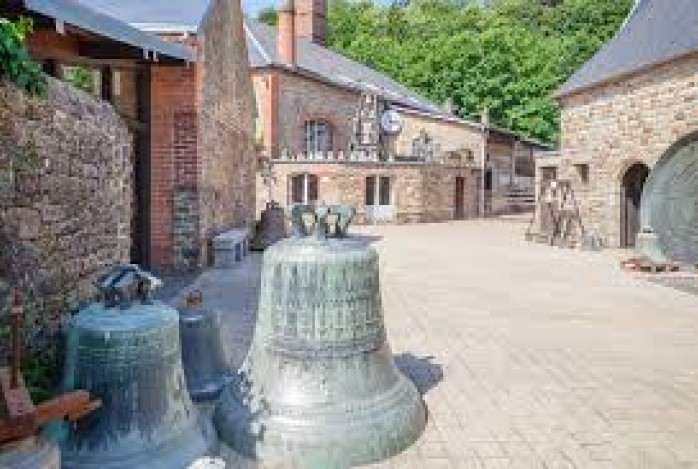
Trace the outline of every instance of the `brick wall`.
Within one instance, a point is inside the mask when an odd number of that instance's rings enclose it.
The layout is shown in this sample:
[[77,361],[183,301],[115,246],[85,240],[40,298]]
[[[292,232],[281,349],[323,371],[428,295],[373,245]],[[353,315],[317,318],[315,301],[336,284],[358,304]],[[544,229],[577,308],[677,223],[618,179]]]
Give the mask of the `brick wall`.
[[156,270],[185,270],[194,268],[199,264],[201,241],[191,234],[198,232],[198,207],[187,207],[187,202],[196,202],[199,182],[197,107],[197,89],[198,67],[156,65],[151,68],[151,218],[151,241],[150,251],[151,261]]
[[[309,120],[317,120],[329,122],[334,126],[333,144],[334,150],[346,150],[349,144],[351,125],[351,119],[355,116],[360,95],[358,93],[295,74],[282,71],[271,71],[257,68],[254,72],[254,85],[257,90],[256,95],[263,98],[257,103],[264,130],[265,148],[287,149],[297,152],[305,151],[304,134],[304,123]],[[278,106],[277,117],[275,117],[273,106],[270,102],[273,98],[274,86],[278,86]],[[278,118],[278,125],[275,135],[269,119]],[[276,74],[278,78],[271,79],[271,74]],[[272,81],[278,79],[278,85]]]
[[[199,49],[198,64],[187,66],[154,66],[151,75],[152,152],[151,163],[151,233],[151,262],[161,270],[187,271],[203,268],[211,262],[210,244],[213,237],[231,228],[251,226],[254,220],[256,152],[254,138],[254,100],[239,0],[215,0],[209,9],[197,38],[187,39]],[[171,36],[170,40],[182,40]]]
[[256,111],[246,43],[242,21],[243,17],[239,0],[215,0],[201,30],[203,34],[202,101],[200,120],[201,136],[200,148],[202,169],[201,208],[201,237],[207,240],[220,233],[233,227],[252,227],[255,219],[255,183],[257,159],[254,122]]
[[31,328],[37,319],[40,324],[55,325],[65,313],[93,294],[91,283],[96,273],[113,264],[128,262],[130,246],[130,205],[132,186],[131,137],[125,124],[110,105],[72,88],[68,85],[51,79],[48,96],[44,98],[30,98],[10,84],[3,83],[0,88],[0,308],[7,306],[9,284],[15,285],[26,273],[25,292],[31,292],[33,307],[29,309],[26,324]]
[[[698,57],[694,56],[650,69],[634,76],[567,97],[562,100],[562,150],[559,177],[572,180],[587,231],[598,233],[609,246],[616,247],[620,244],[621,216],[621,182],[626,170],[635,163],[641,162],[652,168],[660,158],[676,141],[698,129],[698,80],[696,76]],[[575,164],[589,164],[589,184],[583,184]]]

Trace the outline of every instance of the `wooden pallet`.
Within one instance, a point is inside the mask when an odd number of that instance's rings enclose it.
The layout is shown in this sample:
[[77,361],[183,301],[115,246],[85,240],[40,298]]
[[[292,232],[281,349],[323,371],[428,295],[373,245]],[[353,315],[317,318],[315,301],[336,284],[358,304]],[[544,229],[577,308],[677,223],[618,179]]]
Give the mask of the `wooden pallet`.
[[648,273],[663,273],[676,272],[680,270],[680,265],[672,262],[655,262],[647,258],[639,257],[641,258],[632,258],[622,262],[620,267],[626,270]]

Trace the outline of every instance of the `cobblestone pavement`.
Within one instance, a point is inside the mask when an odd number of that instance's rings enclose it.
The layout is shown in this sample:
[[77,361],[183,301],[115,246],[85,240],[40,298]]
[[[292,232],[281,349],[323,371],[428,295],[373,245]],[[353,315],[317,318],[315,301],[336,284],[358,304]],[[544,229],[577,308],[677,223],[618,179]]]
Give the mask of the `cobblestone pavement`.
[[[698,305],[695,296],[638,279],[619,270],[617,259],[607,254],[556,249],[523,241],[524,223],[494,221],[467,221],[447,224],[361,228],[356,230],[382,239],[375,243],[381,254],[384,307],[390,342],[400,367],[418,383],[429,409],[429,424],[421,439],[408,450],[375,468],[698,468]],[[227,313],[226,333],[234,364],[243,358],[253,321],[258,257],[251,257],[240,270],[209,272],[201,279],[208,298]]]

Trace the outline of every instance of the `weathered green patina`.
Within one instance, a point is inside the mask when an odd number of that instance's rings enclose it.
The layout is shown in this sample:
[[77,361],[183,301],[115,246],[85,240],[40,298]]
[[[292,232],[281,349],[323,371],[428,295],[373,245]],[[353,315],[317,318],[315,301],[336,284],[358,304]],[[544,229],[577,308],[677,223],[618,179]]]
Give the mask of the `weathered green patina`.
[[[225,390],[214,415],[214,423],[222,441],[244,455],[269,463],[286,462],[301,467],[345,467],[388,458],[410,445],[420,436],[425,424],[425,408],[417,389],[395,366],[386,337],[380,296],[378,253],[362,240],[345,236],[354,211],[346,207],[314,207],[297,206],[291,209],[295,236],[272,245],[265,253],[257,322],[251,349],[239,373],[239,380]],[[315,221],[308,227],[308,215]]]
[[71,389],[85,389],[102,401],[102,407],[69,432],[62,446],[62,468],[185,468],[198,457],[207,453],[215,440],[212,430],[200,417],[187,392],[181,359],[178,312],[162,303],[150,300],[150,291],[159,284],[158,280],[133,265],[116,269],[96,282],[102,293],[102,301],[89,305],[74,318],[70,327],[67,350],[66,388]]
[[665,154],[651,171],[643,191],[641,215],[643,238],[652,237],[649,241],[643,239],[638,248],[648,251],[643,253],[653,258],[665,256],[671,260],[690,263],[698,263],[698,134],[680,141]]

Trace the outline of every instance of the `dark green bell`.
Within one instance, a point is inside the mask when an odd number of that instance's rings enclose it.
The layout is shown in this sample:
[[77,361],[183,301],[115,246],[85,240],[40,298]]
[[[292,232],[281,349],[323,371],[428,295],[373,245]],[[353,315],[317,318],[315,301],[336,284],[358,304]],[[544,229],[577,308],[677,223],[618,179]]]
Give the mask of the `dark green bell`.
[[85,389],[102,401],[102,406],[70,430],[62,446],[63,468],[184,468],[214,448],[215,436],[192,402],[187,390],[181,359],[178,311],[150,298],[150,292],[160,284],[158,280],[134,266],[116,268],[96,282],[103,298],[79,312],[72,320],[68,335],[66,385],[67,389]]

